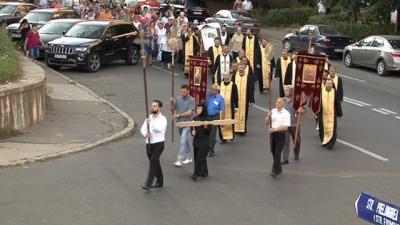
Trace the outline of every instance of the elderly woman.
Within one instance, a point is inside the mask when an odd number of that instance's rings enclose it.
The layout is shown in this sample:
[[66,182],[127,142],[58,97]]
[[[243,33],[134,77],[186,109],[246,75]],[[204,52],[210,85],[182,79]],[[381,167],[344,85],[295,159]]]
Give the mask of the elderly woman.
[[168,44],[169,39],[172,37],[171,34],[170,30],[166,31],[166,36],[163,37],[160,42],[159,51],[162,52],[162,61],[161,59],[162,64],[162,68],[164,68],[164,63],[167,63],[169,71],[170,69],[170,65],[172,61],[172,51]]

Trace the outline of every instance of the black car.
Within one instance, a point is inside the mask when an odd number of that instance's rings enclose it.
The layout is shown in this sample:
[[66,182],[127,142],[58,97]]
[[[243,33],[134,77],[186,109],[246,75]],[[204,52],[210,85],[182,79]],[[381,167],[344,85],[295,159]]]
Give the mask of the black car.
[[[64,34],[73,26],[78,23],[84,21],[80,19],[59,19],[57,20],[52,20],[47,23],[42,27],[39,30],[40,37],[42,41],[46,44],[49,42],[61,37]],[[40,46],[40,57],[44,57],[45,50],[46,46]]]
[[122,59],[129,65],[134,65],[138,63],[140,46],[134,42],[138,35],[138,31],[131,22],[127,21],[89,21],[81,22],[72,27],[64,36],[48,43],[46,46],[45,60],[48,67],[59,70],[62,66],[83,69],[89,72],[96,72],[100,69],[101,65],[105,63]]
[[8,25],[14,23],[18,23],[22,17],[26,15],[28,12],[37,8],[38,7],[34,5],[29,3],[11,2],[0,3],[0,25]]
[[179,16],[180,12],[184,12],[189,21],[192,21],[197,20],[200,22],[204,21],[205,19],[211,15],[209,6],[205,0],[168,0],[166,1],[160,5],[159,13],[160,17],[164,16],[165,12],[172,6],[174,6],[175,10],[175,17]]
[[310,53],[317,54],[323,52],[329,55],[330,54],[342,55],[344,48],[348,45],[353,43],[353,39],[350,37],[343,34],[337,27],[328,25],[305,25],[298,30],[288,34],[284,36],[283,41],[282,39],[283,48],[291,51],[294,49],[307,52],[309,47],[311,37],[311,46]]
[[[74,18],[78,19],[81,17],[72,9],[66,8],[56,9],[50,8],[48,9],[36,9],[31,11],[24,17],[21,19],[27,19],[29,24],[37,24],[39,28],[51,20],[66,18]],[[18,30],[20,25],[19,23],[15,23],[8,26],[7,27],[8,31],[11,36],[13,40],[20,40],[21,36],[22,35],[17,32]]]

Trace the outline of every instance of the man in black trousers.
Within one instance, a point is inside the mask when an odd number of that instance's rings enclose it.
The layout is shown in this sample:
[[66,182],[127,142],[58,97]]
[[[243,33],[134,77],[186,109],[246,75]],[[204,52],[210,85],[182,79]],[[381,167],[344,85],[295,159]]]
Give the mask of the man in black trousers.
[[[164,149],[165,139],[165,134],[167,126],[167,121],[166,117],[161,114],[162,102],[158,100],[153,100],[151,107],[151,114],[144,122],[141,128],[141,133],[146,139],[146,145],[147,155],[150,161],[150,165],[147,179],[144,186],[143,185],[141,189],[148,190],[151,188],[156,188],[163,187],[163,175],[161,166],[160,161],[160,157]],[[155,185],[152,185],[155,177],[156,179]]]

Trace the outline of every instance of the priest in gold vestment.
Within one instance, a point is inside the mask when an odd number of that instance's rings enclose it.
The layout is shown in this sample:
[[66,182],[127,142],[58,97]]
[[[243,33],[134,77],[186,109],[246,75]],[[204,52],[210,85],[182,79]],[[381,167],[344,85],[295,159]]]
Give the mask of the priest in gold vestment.
[[337,130],[337,117],[341,118],[343,115],[340,101],[338,93],[334,87],[332,79],[328,78],[325,83],[325,88],[321,90],[321,106],[319,114],[318,112],[319,126],[319,135],[322,142],[322,146],[326,147],[331,150],[336,141],[337,137],[336,128]]
[[187,32],[186,33],[182,35],[183,50],[184,58],[184,72],[186,79],[187,77],[188,79],[190,70],[189,65],[189,57],[190,55],[195,56],[199,54],[199,50],[200,50],[198,41],[197,40],[194,36],[193,34],[193,30],[191,28],[187,28]]
[[214,45],[209,47],[208,52],[207,50],[207,55],[209,62],[209,70],[213,79],[214,73],[213,73],[216,65],[215,62],[217,58],[222,52],[223,47],[220,44],[221,41],[219,37],[215,37],[214,40]]
[[273,70],[275,67],[274,50],[272,44],[268,42],[266,38],[262,38],[261,43],[261,45],[257,48],[255,58],[255,73],[258,78],[259,87],[259,91],[261,94],[265,90],[269,91],[268,87],[269,88],[272,77]]
[[275,78],[277,78],[279,83],[279,97],[285,97],[284,91],[284,87],[283,86],[285,81],[285,77],[287,73],[286,71],[287,71],[288,66],[291,62],[292,61],[288,54],[288,50],[284,49],[282,52],[282,56],[278,59],[277,58],[275,74]]
[[213,76],[213,80],[215,84],[216,83],[220,85],[224,78],[225,71],[229,71],[231,68],[231,63],[233,62],[233,58],[232,57],[229,53],[229,49],[228,45],[224,45],[223,48],[222,53],[217,56],[215,62],[214,71],[212,72]]
[[245,54],[246,57],[248,58],[251,68],[254,69],[255,63],[255,57],[256,51],[259,45],[258,39],[254,34],[253,36],[253,32],[250,28],[246,31],[246,35],[243,40],[242,49],[244,50]]
[[[226,109],[220,113],[225,115],[221,115],[221,118],[228,119],[233,119],[235,118],[235,114],[238,109],[238,92],[237,85],[232,81],[231,80],[231,73],[229,70],[224,72],[224,77],[222,82],[220,85],[220,94],[224,97]],[[222,144],[226,143],[227,140],[233,140],[234,138],[234,124],[230,125],[223,125],[219,126],[219,136]]]
[[239,66],[238,71],[235,76],[234,82],[237,86],[238,92],[238,110],[235,115],[235,120],[237,120],[235,127],[235,132],[243,136],[247,133],[247,127],[248,111],[250,106],[254,105],[255,101],[254,94],[254,81],[252,77],[246,72],[245,68],[245,64],[241,63]]

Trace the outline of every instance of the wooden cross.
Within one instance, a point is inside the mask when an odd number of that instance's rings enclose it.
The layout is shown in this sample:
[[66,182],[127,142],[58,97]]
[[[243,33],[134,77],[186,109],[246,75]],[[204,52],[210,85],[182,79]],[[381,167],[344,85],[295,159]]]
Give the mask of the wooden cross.
[[140,52],[142,56],[141,56],[143,64],[143,67],[145,70],[146,66],[146,57],[145,44],[149,44],[151,42],[147,39],[145,39],[145,33],[142,29],[142,31],[139,31],[139,37],[134,40],[134,43],[139,44],[141,49]]

